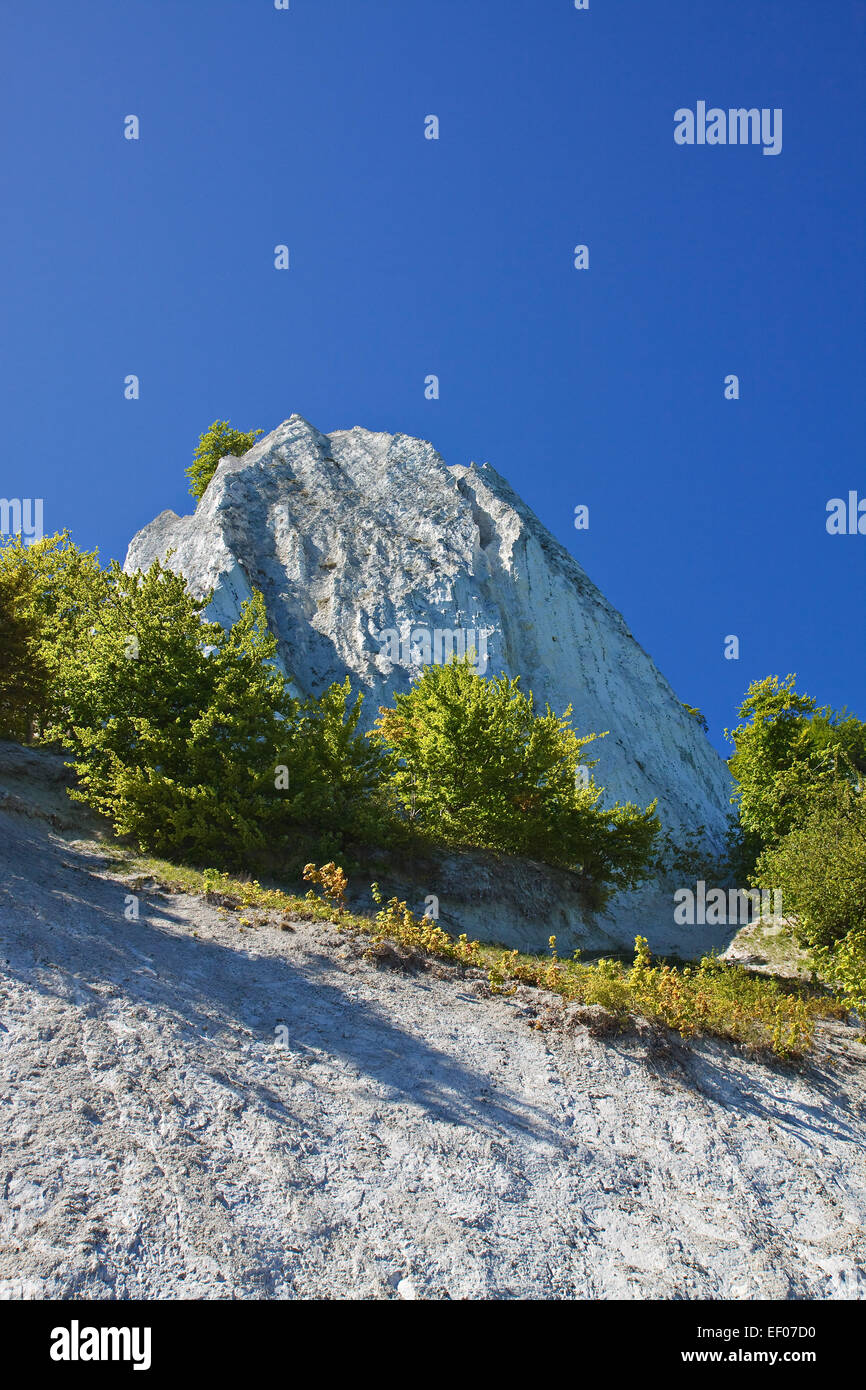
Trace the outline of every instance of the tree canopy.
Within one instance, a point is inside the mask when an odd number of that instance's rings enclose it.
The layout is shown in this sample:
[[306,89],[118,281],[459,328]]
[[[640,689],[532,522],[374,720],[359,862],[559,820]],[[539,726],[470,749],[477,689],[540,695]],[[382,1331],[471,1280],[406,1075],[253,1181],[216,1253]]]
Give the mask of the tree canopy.
[[419,833],[440,842],[522,854],[579,872],[600,900],[615,887],[633,886],[644,874],[659,825],[654,804],[643,810],[629,804],[600,810],[601,789],[593,783],[585,749],[603,734],[578,735],[570,726],[571,707],[558,717],[548,706],[543,714],[536,712],[532,694],[521,691],[519,678],[484,679],[473,670],[471,653],[442,665],[427,666],[410,691],[396,694],[393,708],[381,710],[372,736],[390,756],[389,792],[396,812]]
[[196,500],[201,498],[213,476],[221,459],[229,456],[240,457],[248,451],[263,432],[261,429],[245,432],[232,428],[229,421],[215,420],[200,437],[194,453],[193,462],[185,472],[189,479],[189,491]]
[[866,772],[866,725],[846,710],[835,711],[828,706],[819,708],[813,698],[795,691],[795,675],[789,674],[782,682],[776,675],[752,683],[738,712],[741,722],[728,736],[735,750],[728,763],[738,785],[736,793],[741,827],[755,838],[759,847],[774,845],[806,816],[822,791],[839,779],[857,782]]

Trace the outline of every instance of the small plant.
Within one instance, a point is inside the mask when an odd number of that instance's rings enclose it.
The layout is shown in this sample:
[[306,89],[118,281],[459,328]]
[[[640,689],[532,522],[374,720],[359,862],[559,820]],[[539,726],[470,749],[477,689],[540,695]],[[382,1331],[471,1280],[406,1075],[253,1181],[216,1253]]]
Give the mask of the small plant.
[[701,728],[704,733],[708,733],[708,723],[705,716],[698,708],[691,706],[685,702],[681,702],[682,708],[694,718]]
[[[517,967],[519,952],[515,949],[509,953],[502,955],[500,959],[493,961],[488,968],[487,981],[492,993],[497,994],[510,995],[515,993],[520,983]],[[507,987],[509,980],[513,981],[510,988]]]
[[318,868],[312,863],[308,863],[303,869],[303,880],[319,885],[325,896],[333,905],[336,911],[341,914],[346,911],[346,900],[345,895],[348,881],[342,868],[332,861]]
[[[456,961],[466,965],[481,965],[480,948],[477,942],[469,942],[465,933],[455,939],[450,936],[432,919],[425,916],[417,916],[405,902],[393,897],[377,912],[372,932],[378,943],[387,940],[396,941],[407,949]],[[382,904],[382,896],[377,883],[370,886],[376,903]]]

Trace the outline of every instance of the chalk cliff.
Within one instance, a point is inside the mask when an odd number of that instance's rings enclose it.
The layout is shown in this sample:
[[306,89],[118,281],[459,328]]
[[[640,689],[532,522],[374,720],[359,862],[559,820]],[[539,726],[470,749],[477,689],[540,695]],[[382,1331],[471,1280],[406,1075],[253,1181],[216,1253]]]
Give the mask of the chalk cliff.
[[[473,649],[478,670],[522,676],[523,684],[559,713],[570,703],[578,731],[610,731],[592,752],[600,759],[594,775],[609,800],[658,801],[664,824],[675,832],[705,825],[710,842],[721,848],[729,806],[730,780],[726,766],[617,613],[576,562],[492,467],[449,466],[427,441],[355,428],[323,435],[295,414],[239,458],[224,458],[192,516],[165,511],[133,538],[125,569],[145,568],[173,548],[172,564],[198,594],[214,589],[210,615],[227,625],[255,586],[262,591],[283,664],[300,692],[316,692],[347,674],[364,693],[367,725],[395,690],[407,688],[421,661],[446,655],[451,645]],[[668,893],[650,909],[645,895],[626,895],[628,925],[612,934],[629,936],[635,910],[658,921],[657,945],[682,945],[683,928],[666,935],[660,920],[672,925],[672,902]],[[686,928],[689,945],[709,939],[696,928]]]

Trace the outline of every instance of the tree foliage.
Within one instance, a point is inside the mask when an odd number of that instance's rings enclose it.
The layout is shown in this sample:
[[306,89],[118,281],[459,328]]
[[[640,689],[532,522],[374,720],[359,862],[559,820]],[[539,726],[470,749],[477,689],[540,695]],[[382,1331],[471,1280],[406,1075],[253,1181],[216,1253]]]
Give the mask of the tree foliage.
[[784,909],[797,915],[799,939],[809,947],[831,947],[851,930],[866,929],[866,798],[846,783],[839,783],[834,792],[825,794],[800,824],[796,826],[772,849],[765,850],[759,861],[756,877],[762,887],[782,887]]
[[773,848],[765,850],[757,864],[756,880],[761,886],[781,889],[784,910],[796,916],[795,936],[811,953],[819,970],[844,989],[852,1006],[866,1015],[866,794],[842,779],[831,788],[826,788],[802,822],[791,829]]
[[27,600],[28,576],[23,568],[5,570],[0,562],[0,737],[24,741],[30,737],[37,713],[44,703],[47,675],[37,644],[32,640],[31,632],[24,615]]
[[570,725],[571,707],[560,718],[548,708],[537,714],[531,693],[523,694],[517,678],[482,679],[474,670],[470,656],[427,668],[409,692],[396,694],[394,708],[381,710],[372,736],[391,758],[389,788],[395,813],[422,835],[439,842],[522,854],[577,871],[599,905],[613,888],[633,886],[645,873],[658,827],[654,805],[642,810],[630,804],[602,810],[598,805],[602,790],[593,784],[584,751],[599,735],[578,736]]
[[185,472],[189,479],[189,491],[197,501],[203,495],[222,458],[231,456],[240,457],[250,449],[259,435],[263,433],[261,429],[245,432],[233,429],[229,421],[216,420],[200,437],[194,455],[193,462]]
[[106,593],[106,582],[96,552],[81,551],[64,532],[26,546],[17,536],[0,545],[0,696],[3,725],[10,735],[23,739],[57,737],[62,732],[67,708],[67,684],[73,661],[88,640],[91,628],[97,620]]
[[110,570],[110,594],[91,640],[76,664],[69,705],[80,798],[110,818],[117,830],[148,850],[232,865],[279,857],[297,824],[333,832],[338,844],[363,818],[361,806],[376,781],[375,756],[355,731],[356,713],[345,714],[349,687],[334,687],[317,701],[300,702],[288,693],[286,678],[274,663],[276,641],[268,629],[263,597],[256,591],[228,632],[202,617],[209,598],[193,599],[183,579],[156,561],[146,573],[125,575],[115,563]]
[[387,762],[381,750],[371,744],[357,731],[364,701],[360,692],[353,700],[348,676],[343,683],[334,683],[319,696],[300,702],[295,709],[287,749],[294,773],[289,803],[294,820],[322,833],[341,828],[344,839],[384,845],[391,838],[391,828],[382,792]]
[[736,748],[728,763],[738,785],[736,794],[741,828],[751,838],[755,850],[775,844],[795,826],[803,821],[823,793],[841,778],[854,782],[866,773],[866,724],[844,710],[836,712],[829,707],[819,708],[811,697],[794,690],[795,675],[788,675],[783,682],[774,676],[752,683],[738,713],[742,722],[727,735]]
[[793,917],[795,934],[826,978],[838,984],[853,1007],[866,1011],[866,725],[846,710],[835,711],[796,691],[792,674],[782,681],[772,676],[751,685],[739,712],[742,723],[730,734],[736,749],[729,763],[738,783],[740,830],[739,846],[745,871],[756,886],[781,891],[784,912]]
[[15,538],[0,547],[0,737],[59,743],[69,750],[78,775],[78,797],[109,818],[116,830],[150,851],[238,865],[259,854],[277,862],[302,826],[315,836],[300,854],[322,848],[340,849],[353,836],[387,838],[376,793],[382,779],[382,755],[357,732],[361,697],[352,704],[348,680],[307,701],[295,699],[275,661],[276,643],[268,628],[262,596],[256,592],[230,631],[204,618],[209,596],[193,598],[182,576],[156,561],[146,573],[126,575],[115,561],[103,571],[95,553],[80,551],[65,532],[28,547]]

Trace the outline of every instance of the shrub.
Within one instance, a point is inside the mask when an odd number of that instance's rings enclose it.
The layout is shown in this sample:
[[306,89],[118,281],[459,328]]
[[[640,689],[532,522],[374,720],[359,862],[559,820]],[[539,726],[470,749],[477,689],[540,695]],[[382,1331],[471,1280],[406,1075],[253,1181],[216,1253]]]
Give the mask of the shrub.
[[189,491],[196,500],[202,497],[222,458],[230,456],[240,457],[248,451],[263,432],[261,429],[243,432],[232,428],[229,421],[217,420],[201,435],[194,454],[193,462],[185,472],[190,480]]
[[364,698],[359,694],[353,700],[348,676],[343,683],[334,683],[319,696],[296,703],[286,732],[285,761],[290,768],[290,786],[285,795],[286,812],[292,822],[333,836],[335,851],[349,842],[388,844],[392,830],[391,818],[381,792],[385,775],[384,753],[357,731]]
[[820,950],[816,952],[817,962],[834,984],[841,990],[843,997],[851,1008],[857,1011],[862,1021],[866,1024],[866,931],[856,929],[848,932],[831,950]]
[[345,911],[346,903],[345,895],[348,881],[342,868],[332,861],[318,868],[313,863],[309,863],[304,867],[303,876],[304,880],[318,885],[322,888],[324,896],[331,902],[337,912]]
[[111,819],[117,831],[158,852],[201,854],[221,850],[235,860],[264,841],[269,813],[275,808],[274,771],[281,735],[282,677],[268,665],[275,644],[266,627],[261,595],[253,597],[230,632],[201,618],[207,599],[197,600],[188,593],[184,579],[156,561],[145,574],[125,575],[115,563],[110,572],[110,591],[98,624],[71,672],[71,738],[80,785],[77,796]]
[[276,640],[268,630],[263,597],[256,592],[229,631],[203,617],[208,598],[194,599],[183,578],[156,561],[147,572],[128,575],[113,563],[99,619],[67,671],[67,733],[80,783],[75,795],[109,818],[119,834],[130,836],[143,850],[235,865],[286,860],[295,826],[313,830],[312,843],[341,850],[348,835],[371,828],[373,795],[380,779],[381,754],[356,733],[361,698],[349,709],[349,684],[331,686],[322,697],[301,702],[288,694],[286,679],[275,664]]
[[31,630],[23,614],[28,595],[29,577],[23,568],[8,570],[0,566],[0,737],[26,742],[32,735],[38,714],[44,708],[47,696],[48,674],[38,643],[33,640]]
[[774,848],[765,851],[758,862],[756,878],[760,885],[781,889],[784,910],[796,917],[794,931],[799,943],[811,951],[817,969],[842,989],[851,1006],[862,1011],[866,1002],[866,794],[841,781],[822,791],[821,797],[802,823],[794,827]]
[[409,692],[396,694],[394,709],[381,709],[372,737],[389,755],[391,803],[395,814],[422,836],[439,842],[525,855],[576,871],[597,906],[616,888],[632,886],[648,874],[652,847],[659,828],[654,804],[643,810],[629,804],[602,810],[597,805],[603,790],[592,783],[584,751],[599,735],[578,736],[570,726],[570,706],[560,718],[547,707],[545,714],[536,713],[532,695],[521,692],[518,678],[483,679],[473,670],[470,656],[427,668]]
[[77,655],[88,642],[91,629],[98,620],[106,594],[107,579],[95,552],[83,552],[71,542],[67,531],[25,546],[17,536],[0,545],[0,721],[7,736],[22,740],[59,738],[69,725],[70,672]]
[[726,734],[736,748],[728,764],[738,783],[737,797],[741,829],[749,839],[742,845],[756,853],[779,842],[794,826],[803,821],[824,791],[843,776],[854,783],[866,773],[866,725],[846,711],[833,711],[830,707],[818,708],[811,697],[796,693],[793,674],[781,682],[774,676],[752,683],[738,714],[744,722]]

